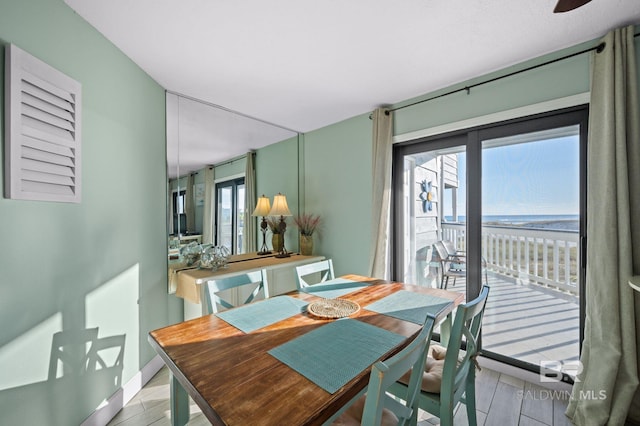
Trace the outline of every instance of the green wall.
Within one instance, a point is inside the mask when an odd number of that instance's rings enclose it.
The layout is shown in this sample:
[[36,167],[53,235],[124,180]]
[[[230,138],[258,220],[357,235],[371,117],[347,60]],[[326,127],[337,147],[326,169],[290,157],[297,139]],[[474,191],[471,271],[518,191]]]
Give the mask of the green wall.
[[320,234],[314,237],[314,252],[333,258],[335,273],[341,275],[348,273],[369,274],[369,248],[371,244],[372,213],[371,208],[372,176],[372,122],[366,114],[305,134],[304,139],[304,211],[308,213],[319,214],[324,222]]
[[[155,355],[147,341],[147,331],[178,321],[182,315],[182,302],[166,295],[166,220],[165,91],[60,0],[0,0],[0,61],[4,66],[4,46],[12,43],[82,83],[82,203],[76,204],[0,199],[0,324],[0,424],[33,424],[64,425],[79,424],[117,390],[116,378],[124,385]],[[61,331],[72,338],[81,338],[79,330],[98,326],[98,338],[125,335],[123,368],[78,376],[71,374],[68,368],[56,378],[48,378],[53,333]],[[2,65],[0,78],[5,79]],[[3,102],[0,115],[4,118]]]
[[[255,162],[256,176],[256,196],[266,195],[272,204],[275,195],[281,193],[285,195],[290,212],[295,216],[299,211],[299,189],[298,185],[299,167],[299,138],[295,137],[257,150]],[[285,235],[285,248],[290,251],[298,251],[298,234],[292,218],[286,218],[287,228]],[[257,224],[257,237],[259,242],[258,247],[262,244],[262,235]],[[267,235],[267,245],[272,248],[270,231]]]

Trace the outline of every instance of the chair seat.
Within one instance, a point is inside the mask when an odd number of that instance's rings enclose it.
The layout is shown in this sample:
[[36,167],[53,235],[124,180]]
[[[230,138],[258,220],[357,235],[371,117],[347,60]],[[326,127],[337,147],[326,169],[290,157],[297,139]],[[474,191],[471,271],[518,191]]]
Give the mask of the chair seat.
[[[434,345],[429,348],[429,355],[425,364],[425,370],[422,377],[421,390],[430,393],[439,394],[441,386],[444,366],[444,359],[446,355],[446,348],[439,345]],[[399,381],[407,385],[409,382],[411,371],[408,371]]]
[[[363,411],[366,399],[366,394],[357,399],[340,417],[339,417],[331,424],[334,426],[360,426],[362,422]],[[391,410],[384,408],[382,413],[380,426],[397,426],[399,420]]]

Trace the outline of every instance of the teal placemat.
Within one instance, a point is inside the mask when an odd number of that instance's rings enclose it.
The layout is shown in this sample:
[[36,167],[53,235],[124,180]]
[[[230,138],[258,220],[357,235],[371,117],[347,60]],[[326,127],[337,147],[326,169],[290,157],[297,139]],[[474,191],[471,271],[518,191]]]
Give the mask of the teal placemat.
[[308,302],[287,296],[280,296],[244,305],[215,315],[237,328],[246,333],[253,331],[272,324],[295,315],[304,311]]
[[428,313],[435,316],[443,309],[454,302],[452,300],[426,294],[418,293],[405,290],[400,290],[373,303],[365,307],[368,310],[383,314],[418,324],[423,324]]
[[334,393],[352,379],[372,364],[384,354],[405,340],[403,336],[357,320],[347,318],[332,322],[273,349],[269,353],[328,392]]
[[368,286],[368,284],[359,281],[355,281],[346,279],[339,278],[337,279],[329,280],[318,284],[312,285],[302,289],[303,292],[327,299],[334,299],[361,289]]

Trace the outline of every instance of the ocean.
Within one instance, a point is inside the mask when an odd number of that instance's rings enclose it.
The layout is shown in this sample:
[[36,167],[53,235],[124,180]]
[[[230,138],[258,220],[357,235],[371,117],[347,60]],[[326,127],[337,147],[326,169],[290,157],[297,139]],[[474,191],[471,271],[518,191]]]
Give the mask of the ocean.
[[[482,221],[484,225],[513,226],[529,228],[546,229],[573,230],[579,230],[579,215],[574,215],[487,215],[482,217]],[[458,223],[466,223],[466,216],[458,216]],[[445,215],[445,220],[451,222],[453,217]]]

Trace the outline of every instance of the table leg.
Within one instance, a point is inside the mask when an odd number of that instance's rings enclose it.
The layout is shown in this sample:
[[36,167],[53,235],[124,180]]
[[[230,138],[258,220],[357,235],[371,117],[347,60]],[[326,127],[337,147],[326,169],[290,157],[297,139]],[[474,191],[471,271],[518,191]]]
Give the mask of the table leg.
[[190,418],[189,407],[189,398],[187,393],[172,373],[170,375],[170,396],[171,418],[171,422],[172,426],[183,426],[187,424]]

